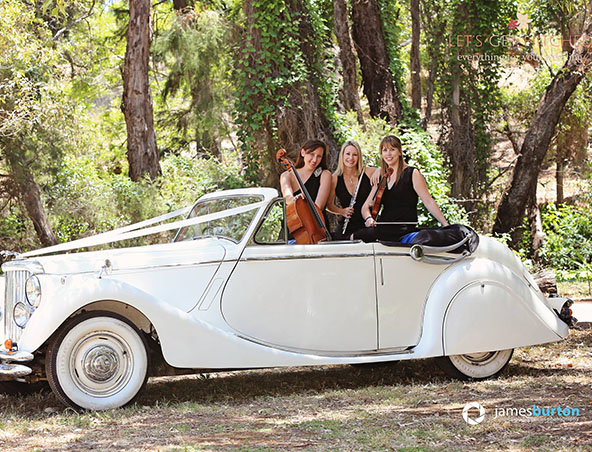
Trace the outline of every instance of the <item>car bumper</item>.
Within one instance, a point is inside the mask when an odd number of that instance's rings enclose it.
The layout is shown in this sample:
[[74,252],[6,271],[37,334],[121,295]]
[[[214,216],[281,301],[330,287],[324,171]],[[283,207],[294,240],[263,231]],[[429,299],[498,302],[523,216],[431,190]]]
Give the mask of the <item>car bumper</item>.
[[32,361],[34,357],[31,353],[25,352],[9,352],[4,350],[0,350],[0,381],[12,380],[24,377],[32,373],[32,369],[31,368],[20,363]]
[[558,297],[552,297],[547,299],[548,303],[553,309],[556,313],[559,318],[571,328],[577,323],[577,319],[573,317],[571,307],[574,301],[568,298]]

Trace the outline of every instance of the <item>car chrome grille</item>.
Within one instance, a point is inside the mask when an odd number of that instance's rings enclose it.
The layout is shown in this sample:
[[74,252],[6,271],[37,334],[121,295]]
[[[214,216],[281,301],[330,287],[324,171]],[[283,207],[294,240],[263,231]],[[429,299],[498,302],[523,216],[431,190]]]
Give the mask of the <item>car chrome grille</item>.
[[5,274],[5,295],[3,315],[4,329],[4,337],[2,341],[9,338],[14,342],[18,342],[23,330],[14,323],[13,318],[13,312],[15,304],[19,302],[26,303],[25,292],[25,284],[26,280],[30,274],[30,272],[25,270],[18,270],[14,271],[7,271]]

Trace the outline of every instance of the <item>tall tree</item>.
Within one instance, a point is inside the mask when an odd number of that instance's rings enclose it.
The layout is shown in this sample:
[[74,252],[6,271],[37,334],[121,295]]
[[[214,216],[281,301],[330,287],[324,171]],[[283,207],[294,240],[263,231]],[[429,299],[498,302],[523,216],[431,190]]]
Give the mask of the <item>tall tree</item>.
[[353,37],[361,67],[364,91],[370,107],[370,115],[374,117],[381,117],[391,124],[396,125],[402,115],[402,107],[390,67],[390,60],[385,38],[384,29],[377,0],[352,0]]
[[232,49],[237,43],[233,39],[232,26],[221,11],[213,10],[202,10],[198,13],[191,9],[186,9],[183,13],[179,12],[168,30],[161,32],[153,44],[153,57],[158,65],[166,68],[168,73],[161,93],[164,99],[177,95],[183,102],[170,102],[170,107],[157,114],[157,123],[161,126],[171,124],[181,134],[172,134],[170,143],[160,140],[161,149],[195,149],[198,153],[207,157],[212,156],[221,159],[221,140],[230,136],[228,121],[228,111],[233,100],[233,88],[231,76],[232,64]]
[[590,45],[592,38],[592,20],[589,19],[581,35],[575,44],[572,52],[562,68],[555,76],[547,88],[538,106],[522,145],[520,155],[516,164],[509,189],[505,192],[498,210],[493,230],[495,234],[510,233],[514,247],[518,244],[522,233],[521,226],[528,203],[536,196],[536,187],[541,165],[548,149],[564,106],[583,78],[592,65],[592,49]]
[[13,198],[20,202],[23,212],[32,222],[39,241],[47,247],[58,242],[50,224],[37,180],[40,174],[52,172],[59,166],[67,138],[72,132],[68,124],[70,106],[63,95],[62,73],[56,66],[59,56],[56,43],[52,41],[53,30],[49,28],[46,22],[39,19],[34,5],[0,0],[0,21],[3,25],[3,32],[0,36],[0,163],[3,168],[2,185],[10,189],[1,195],[5,204]]
[[242,42],[237,59],[238,100],[236,106],[236,120],[240,125],[239,137],[243,143],[248,176],[252,181],[276,187],[280,182],[275,154],[279,146],[293,152],[308,139],[317,137],[326,141],[330,150],[330,159],[334,160],[337,150],[333,121],[334,111],[331,87],[326,77],[325,55],[324,47],[318,43],[331,41],[315,23],[310,10],[311,4],[303,0],[244,0],[243,10],[246,20]]
[[27,215],[31,220],[40,242],[45,246],[49,246],[57,244],[57,239],[50,224],[47,214],[44,208],[39,187],[34,178],[27,163],[22,159],[20,153],[17,151],[5,149],[7,159],[10,169],[19,192],[21,201],[24,205]]
[[501,57],[507,50],[493,39],[483,38],[489,36],[500,36],[507,33],[508,27],[506,18],[515,15],[515,4],[508,0],[497,0],[486,2],[472,2],[465,0],[453,0],[452,5],[442,2],[440,13],[449,15],[447,48],[443,63],[439,65],[439,96],[442,102],[446,120],[440,139],[443,148],[447,154],[451,167],[452,196],[462,202],[468,211],[475,211],[486,187],[492,147],[491,123],[501,104],[499,82],[502,72]]
[[412,23],[412,40],[410,53],[411,87],[412,107],[421,111],[421,101],[422,97],[421,90],[421,81],[420,74],[421,70],[420,59],[420,31],[421,27],[420,16],[420,0],[410,0],[410,7]]
[[342,67],[343,77],[343,96],[345,109],[356,111],[359,123],[363,123],[363,118],[358,91],[358,82],[356,61],[351,39],[347,0],[333,0],[334,22],[334,30],[340,50],[339,55]]
[[422,10],[421,11],[422,22],[425,30],[426,49],[428,57],[428,76],[426,85],[426,106],[422,123],[422,128],[427,129],[427,125],[431,119],[437,77],[441,70],[446,50],[445,45],[445,36],[448,23],[448,19],[444,13],[445,9],[441,0],[423,0],[421,3]]
[[127,156],[129,164],[129,176],[134,181],[140,180],[144,175],[148,175],[154,180],[160,173],[160,166],[154,124],[152,98],[149,80],[149,70],[150,48],[152,39],[151,18],[151,0],[129,0],[129,23],[127,33],[127,43],[123,73],[123,92],[121,108],[125,118],[127,131]]

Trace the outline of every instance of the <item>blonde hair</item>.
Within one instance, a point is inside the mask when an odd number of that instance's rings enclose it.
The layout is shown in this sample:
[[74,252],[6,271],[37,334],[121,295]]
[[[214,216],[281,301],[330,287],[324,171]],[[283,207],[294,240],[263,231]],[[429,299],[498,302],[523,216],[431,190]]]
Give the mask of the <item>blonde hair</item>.
[[344,153],[345,149],[349,146],[353,146],[357,150],[358,154],[357,170],[356,172],[359,177],[363,168],[363,161],[361,147],[357,142],[352,140],[348,140],[343,144],[339,153],[338,160],[337,168],[334,173],[334,175],[339,176],[343,174],[344,168]]
[[398,149],[400,152],[398,164],[398,171],[397,178],[394,184],[398,183],[402,174],[404,169],[408,166],[403,157],[402,144],[399,138],[390,134],[389,136],[384,137],[381,141],[379,148],[381,155],[381,175],[384,175],[388,166],[382,157],[382,153],[384,148],[388,146]]

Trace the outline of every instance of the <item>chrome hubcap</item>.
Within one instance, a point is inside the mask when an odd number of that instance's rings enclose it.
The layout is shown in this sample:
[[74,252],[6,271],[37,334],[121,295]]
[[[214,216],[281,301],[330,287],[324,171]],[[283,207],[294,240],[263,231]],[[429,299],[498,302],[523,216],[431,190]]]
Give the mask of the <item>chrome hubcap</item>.
[[119,368],[119,360],[116,351],[108,346],[103,345],[101,346],[97,346],[89,350],[83,360],[83,366],[84,372],[89,379],[98,382],[105,382],[112,378],[117,372]]
[[461,355],[464,360],[469,362],[470,363],[475,364],[479,364],[484,363],[490,360],[496,356],[498,352],[485,352],[481,353],[469,354]]

